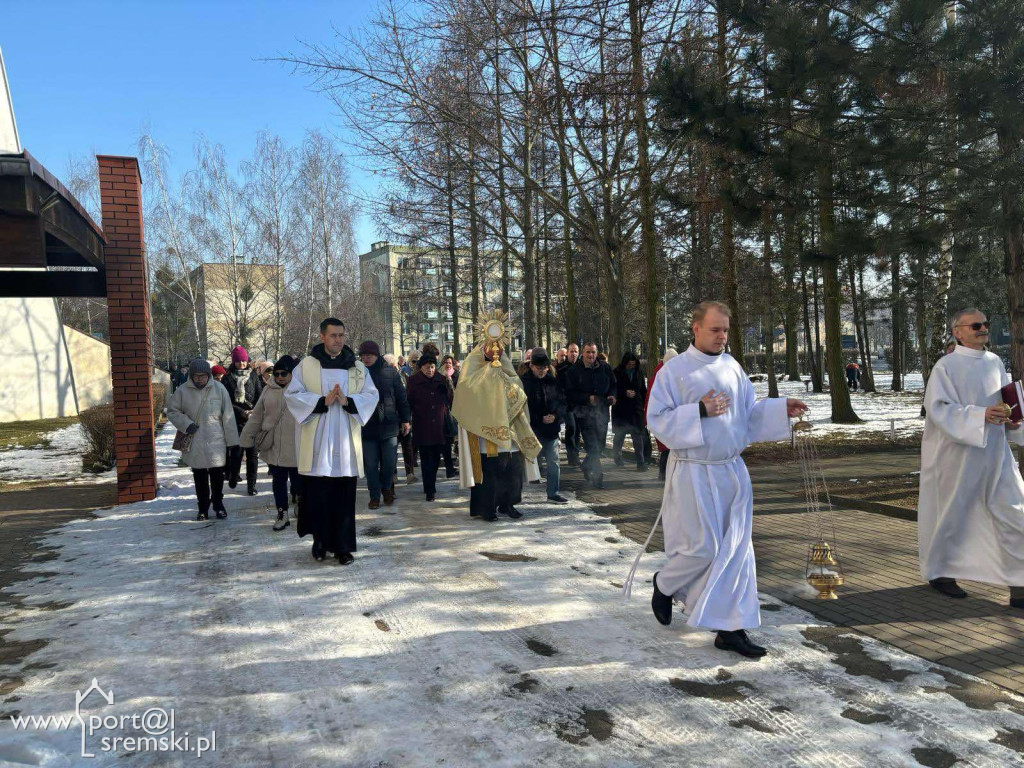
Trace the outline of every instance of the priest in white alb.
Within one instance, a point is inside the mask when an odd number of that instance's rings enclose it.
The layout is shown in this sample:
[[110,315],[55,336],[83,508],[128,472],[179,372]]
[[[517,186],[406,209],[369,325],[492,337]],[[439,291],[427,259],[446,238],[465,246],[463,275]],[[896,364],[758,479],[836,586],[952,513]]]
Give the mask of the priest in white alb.
[[920,566],[923,577],[936,589],[949,597],[964,598],[968,594],[956,583],[956,578],[1009,586],[1011,607],[1024,608],[1024,482],[1006,439],[1024,445],[1020,410],[1008,415],[999,390],[1011,380],[1000,357],[984,349],[989,339],[989,323],[984,314],[974,308],[958,312],[952,321],[952,332],[958,343],[952,352],[938,360],[930,373],[925,395],[926,418],[922,446],[918,521]]
[[755,659],[768,651],[751,640],[744,630],[761,626],[752,540],[753,495],[749,475],[740,454],[752,442],[788,439],[790,432],[789,417],[804,414],[807,406],[795,399],[768,399],[757,401],[747,374],[725,350],[730,323],[730,310],[724,303],[707,300],[693,310],[693,345],[663,366],[651,391],[647,411],[648,426],[657,439],[671,450],[661,511],[667,561],[654,578],[652,609],[661,624],[671,623],[673,598],[683,603],[688,625],[716,631],[715,646]]
[[303,489],[299,504],[297,530],[299,537],[313,535],[312,556],[320,562],[333,552],[340,564],[347,565],[353,562],[356,549],[355,507],[357,480],[363,473],[361,429],[375,412],[379,395],[367,370],[345,343],[346,335],[344,324],[338,318],[327,318],[320,325],[320,344],[316,345],[293,372],[292,382],[285,391],[285,402],[297,423],[296,442],[299,474],[303,476]]

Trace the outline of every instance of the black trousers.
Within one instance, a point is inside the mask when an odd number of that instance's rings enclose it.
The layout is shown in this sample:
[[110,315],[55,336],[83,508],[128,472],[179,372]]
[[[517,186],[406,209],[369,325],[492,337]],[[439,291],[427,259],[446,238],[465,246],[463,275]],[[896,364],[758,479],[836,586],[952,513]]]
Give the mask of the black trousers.
[[246,469],[246,479],[248,484],[255,484],[258,476],[258,455],[255,448],[243,448],[238,452],[233,452],[229,449],[228,454],[230,465],[230,477],[233,477],[237,482],[240,478],[240,474],[242,458],[243,453],[245,457]]
[[454,473],[454,463],[453,454],[454,442],[446,439],[442,452],[443,460],[447,475]]
[[[513,506],[522,501],[522,489],[525,467],[524,458],[520,452],[499,453],[496,457],[481,456],[482,472],[482,483],[474,485],[471,490],[470,510],[471,516],[494,520],[498,511],[506,512]],[[467,456],[464,460],[470,460]]]
[[411,431],[403,436],[399,434],[399,442],[402,448],[403,458],[406,475],[413,475],[416,465],[416,449],[412,443],[412,436]]
[[436,494],[436,477],[441,461],[442,451],[444,446],[438,445],[432,446],[418,446],[420,458],[421,475],[424,493],[428,496],[432,496]]
[[565,443],[567,455],[569,459],[578,461],[580,446],[580,433],[577,427],[577,423],[575,415],[571,411],[566,414],[565,425]]
[[225,474],[223,466],[206,469],[192,469],[197,498],[199,511],[208,514],[212,500],[216,508],[223,504],[223,489]]
[[659,476],[663,479],[665,478],[670,454],[669,450],[659,452]]
[[302,475],[301,479],[302,489],[298,511],[297,532],[300,537],[311,535],[328,553],[352,553],[356,551],[356,530],[355,509],[357,477],[325,477]]
[[645,446],[641,429],[637,427],[628,426],[617,426],[613,428],[613,454],[616,459],[622,459],[622,451],[626,435],[629,434],[631,437],[636,463],[640,465],[645,463]]
[[598,482],[603,479],[603,471],[601,467],[601,458],[606,439],[608,423],[608,416],[607,409],[593,407],[575,414],[577,426],[581,434],[586,452],[586,457],[583,463],[584,470],[591,482]]

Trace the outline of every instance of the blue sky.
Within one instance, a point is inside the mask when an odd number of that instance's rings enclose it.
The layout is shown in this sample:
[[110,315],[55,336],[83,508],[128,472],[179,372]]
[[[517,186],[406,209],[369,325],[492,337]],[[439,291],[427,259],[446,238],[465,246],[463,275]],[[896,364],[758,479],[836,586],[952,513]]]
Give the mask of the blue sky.
[[[192,164],[194,140],[199,133],[224,146],[232,165],[251,154],[258,130],[272,131],[296,146],[307,128],[325,129],[344,139],[344,133],[329,99],[308,89],[309,80],[280,63],[259,60],[301,50],[300,42],[331,42],[335,29],[357,28],[372,9],[372,0],[293,0],[205,0],[1,0],[3,21],[0,42],[8,73],[22,145],[59,177],[63,174],[69,155],[104,154],[137,155],[137,138],[146,128],[172,152],[172,173]],[[357,246],[362,252],[375,237],[367,217],[357,226]],[[352,180],[361,195],[372,193],[372,179],[352,168]]]

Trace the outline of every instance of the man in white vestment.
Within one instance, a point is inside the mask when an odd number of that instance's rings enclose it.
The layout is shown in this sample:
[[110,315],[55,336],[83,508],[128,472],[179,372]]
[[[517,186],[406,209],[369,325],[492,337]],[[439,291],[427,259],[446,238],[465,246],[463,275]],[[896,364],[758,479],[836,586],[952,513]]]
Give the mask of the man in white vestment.
[[355,507],[357,480],[363,473],[361,429],[374,414],[379,396],[368,371],[345,343],[346,336],[344,324],[336,318],[327,318],[320,325],[320,344],[316,345],[293,372],[292,381],[285,392],[285,403],[296,421],[296,445],[299,474],[303,476],[303,492],[300,500],[297,527],[298,536],[303,537],[308,533],[313,536],[312,556],[320,562],[332,551],[342,565],[352,564],[356,548]]
[[1009,586],[1011,607],[1024,608],[1024,483],[1006,438],[1024,445],[1020,410],[1008,416],[1002,404],[1000,388],[1011,382],[1000,357],[983,349],[989,338],[989,322],[981,311],[970,308],[957,313],[951,327],[958,344],[953,352],[939,359],[930,373],[925,395],[926,419],[922,444],[918,522],[921,575],[936,589],[949,597],[964,598],[968,594],[956,583],[957,578]]
[[804,414],[807,406],[799,400],[778,398],[755,401],[754,390],[745,372],[725,350],[731,315],[726,304],[710,301],[699,304],[693,311],[693,345],[662,367],[650,395],[647,412],[649,430],[671,451],[661,511],[667,562],[654,576],[653,612],[662,625],[671,623],[673,598],[684,604],[688,625],[716,631],[715,647],[753,658],[764,656],[768,650],[752,642],[744,630],[760,626],[752,532],[753,497],[749,475],[740,454],[752,442],[788,439],[790,435],[789,417]]

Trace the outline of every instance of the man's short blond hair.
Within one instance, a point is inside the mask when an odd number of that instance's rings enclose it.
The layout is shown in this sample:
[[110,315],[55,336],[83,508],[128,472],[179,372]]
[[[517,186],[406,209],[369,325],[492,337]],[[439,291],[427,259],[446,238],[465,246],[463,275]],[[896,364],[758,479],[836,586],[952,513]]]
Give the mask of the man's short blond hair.
[[714,300],[708,300],[700,303],[695,306],[692,313],[692,323],[702,323],[706,315],[711,310],[715,310],[721,313],[731,320],[732,316],[731,311],[728,305],[722,302]]

